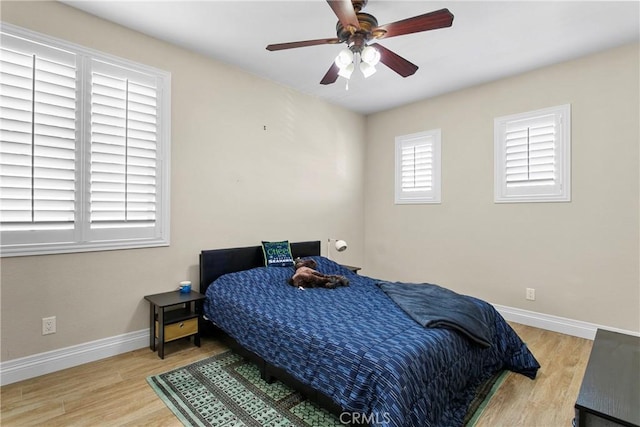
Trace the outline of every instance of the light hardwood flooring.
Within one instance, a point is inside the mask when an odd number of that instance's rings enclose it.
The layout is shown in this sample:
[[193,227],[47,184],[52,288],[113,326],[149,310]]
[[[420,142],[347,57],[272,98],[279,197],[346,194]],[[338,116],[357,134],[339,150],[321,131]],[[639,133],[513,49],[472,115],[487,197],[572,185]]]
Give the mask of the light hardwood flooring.
[[[200,349],[183,340],[168,344],[164,361],[146,348],[5,386],[0,388],[0,425],[6,426],[182,426],[179,421],[156,395],[146,381],[146,377],[176,368],[224,351],[227,347],[211,339],[204,339]],[[478,426],[539,426],[543,427],[570,426],[574,413],[573,409],[591,349],[591,341],[512,323],[513,327],[527,344],[542,366],[535,381],[511,372],[490,402],[479,421]]]

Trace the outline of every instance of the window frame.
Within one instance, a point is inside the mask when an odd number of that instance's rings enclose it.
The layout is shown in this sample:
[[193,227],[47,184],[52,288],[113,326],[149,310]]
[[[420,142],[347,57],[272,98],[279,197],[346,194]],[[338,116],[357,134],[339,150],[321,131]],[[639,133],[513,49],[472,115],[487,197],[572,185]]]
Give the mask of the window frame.
[[[70,52],[76,56],[76,104],[75,169],[76,173],[75,190],[75,216],[73,230],[65,235],[63,240],[58,240],[55,233],[48,230],[38,231],[0,231],[1,237],[0,257],[24,256],[109,250],[144,248],[170,245],[170,165],[171,143],[171,74],[166,71],[101,52],[3,22],[0,28],[2,36],[6,35],[50,48]],[[115,67],[150,76],[156,81],[157,94],[156,169],[156,192],[155,225],[144,230],[140,228],[114,228],[108,233],[91,231],[90,218],[90,189],[91,173],[90,164],[91,142],[91,80],[92,61],[103,62]],[[140,234],[131,230],[141,230]]]
[[[571,202],[571,107],[569,103],[557,106],[495,118],[494,123],[494,203]],[[554,150],[554,164],[555,170],[554,185],[538,185],[525,183],[518,187],[508,189],[506,174],[506,128],[508,124],[517,122],[532,123],[544,116],[553,116],[555,129]]]
[[[405,135],[395,137],[395,204],[401,205],[406,204],[441,204],[441,128]],[[424,191],[416,192],[412,194],[402,190],[402,149],[407,146],[420,143],[421,140],[432,145],[433,161],[431,170],[432,182],[432,189],[428,191]],[[432,140],[430,143],[425,140]]]

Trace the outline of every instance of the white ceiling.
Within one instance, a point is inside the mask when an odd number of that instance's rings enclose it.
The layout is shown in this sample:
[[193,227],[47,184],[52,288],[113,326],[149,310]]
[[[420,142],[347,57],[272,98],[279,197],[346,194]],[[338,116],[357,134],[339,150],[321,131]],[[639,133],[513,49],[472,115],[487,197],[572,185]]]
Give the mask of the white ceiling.
[[141,32],[239,67],[254,74],[363,114],[377,112],[418,100],[509,76],[635,41],[640,40],[640,1],[584,1],[396,1],[370,0],[363,11],[376,16],[380,25],[447,7],[455,17],[452,27],[380,40],[381,44],[421,67],[413,76],[404,79],[380,63],[378,72],[366,80],[358,71],[354,72],[347,92],[344,78],[339,78],[335,84],[326,86],[318,84],[344,45],[325,45],[270,52],[265,49],[266,44],[335,37],[336,17],[325,0],[291,1],[166,1],[62,1],[71,6]]

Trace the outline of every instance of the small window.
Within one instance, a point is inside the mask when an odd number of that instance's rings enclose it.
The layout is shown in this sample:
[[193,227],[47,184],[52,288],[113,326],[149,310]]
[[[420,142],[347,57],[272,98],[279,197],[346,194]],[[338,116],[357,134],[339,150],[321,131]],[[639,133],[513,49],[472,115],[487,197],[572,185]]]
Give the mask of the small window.
[[157,246],[166,246],[169,242],[170,73],[168,73],[3,23],[0,65],[0,102],[2,113],[0,124],[0,223],[2,256],[29,255]]
[[496,118],[494,124],[495,190],[495,203],[513,202],[559,202],[570,201],[570,104],[531,112]]
[[439,129],[396,137],[395,142],[395,163],[396,167],[395,186],[395,204],[415,204],[440,203],[441,199],[440,178],[440,171],[441,131]]

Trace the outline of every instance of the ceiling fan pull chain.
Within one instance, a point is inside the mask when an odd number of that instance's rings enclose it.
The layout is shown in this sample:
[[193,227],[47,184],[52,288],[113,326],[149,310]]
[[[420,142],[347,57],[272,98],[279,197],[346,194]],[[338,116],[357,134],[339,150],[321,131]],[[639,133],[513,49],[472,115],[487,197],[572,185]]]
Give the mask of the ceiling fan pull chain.
[[349,89],[349,81],[347,78],[346,83],[345,90],[348,91]]

